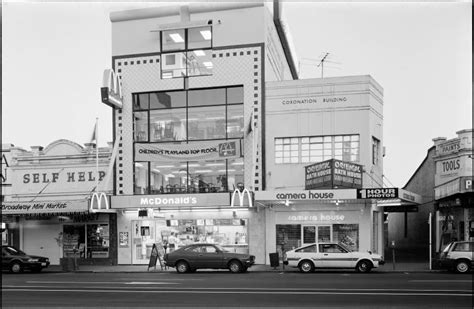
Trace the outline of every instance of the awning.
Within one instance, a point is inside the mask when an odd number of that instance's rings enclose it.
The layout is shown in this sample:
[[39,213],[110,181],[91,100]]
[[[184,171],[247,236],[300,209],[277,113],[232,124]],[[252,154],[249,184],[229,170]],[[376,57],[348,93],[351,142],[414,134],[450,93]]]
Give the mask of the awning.
[[75,213],[81,213],[88,212],[88,200],[81,200],[59,201],[54,201],[12,201],[2,202],[2,215],[12,215],[45,214],[50,214]]

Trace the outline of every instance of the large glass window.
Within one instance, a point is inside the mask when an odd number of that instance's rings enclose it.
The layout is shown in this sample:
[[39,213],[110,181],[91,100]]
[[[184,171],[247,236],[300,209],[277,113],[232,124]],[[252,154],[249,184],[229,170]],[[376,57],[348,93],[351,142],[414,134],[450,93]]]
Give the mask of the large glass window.
[[232,138],[244,138],[244,121],[243,86],[226,88],[204,89],[198,89],[186,91],[169,91],[138,94],[133,94],[134,118],[134,142],[160,142],[208,140]]
[[178,141],[186,140],[186,109],[182,108],[177,109],[155,110],[150,110],[150,142]]
[[135,162],[134,171],[134,190],[135,194],[147,194],[149,186],[148,174],[149,174],[148,166],[148,162]]
[[81,259],[88,258],[108,258],[109,256],[110,239],[109,230],[109,224],[105,223],[100,223],[96,224],[85,224],[63,225],[63,257],[71,257],[76,256]]
[[226,138],[226,111],[225,106],[213,106],[209,107],[203,107],[189,108],[188,110],[189,140],[198,140],[221,139]]
[[340,135],[338,136],[318,136],[306,137],[284,138],[275,138],[275,163],[308,163],[319,162],[334,158],[340,160],[354,162],[359,162],[359,135]]
[[162,39],[161,74],[162,79],[190,76],[194,76],[211,75],[213,70],[212,51],[212,30],[211,26],[204,26],[195,28],[170,30],[162,31],[161,34]]

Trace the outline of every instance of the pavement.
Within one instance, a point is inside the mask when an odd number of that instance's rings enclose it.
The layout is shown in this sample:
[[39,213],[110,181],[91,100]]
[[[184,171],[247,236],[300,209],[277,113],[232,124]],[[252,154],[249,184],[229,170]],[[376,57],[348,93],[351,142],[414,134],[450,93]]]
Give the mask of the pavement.
[[[148,265],[79,265],[78,269],[74,270],[71,269],[66,271],[62,269],[62,266],[58,265],[50,265],[49,267],[43,270],[43,272],[83,272],[104,273],[113,272],[132,273],[163,272],[176,272],[175,268],[162,268],[158,265],[149,269],[148,270]],[[428,262],[413,262],[407,263],[401,262],[399,263],[395,263],[395,268],[392,263],[387,263],[373,270],[375,272],[421,272],[440,272],[440,270],[430,270]],[[283,270],[281,263],[279,267],[275,268],[269,265],[259,264],[254,265],[247,270],[250,272],[280,272],[284,271],[293,272],[298,270],[295,268],[290,268],[286,266]],[[218,272],[223,270],[214,270]]]

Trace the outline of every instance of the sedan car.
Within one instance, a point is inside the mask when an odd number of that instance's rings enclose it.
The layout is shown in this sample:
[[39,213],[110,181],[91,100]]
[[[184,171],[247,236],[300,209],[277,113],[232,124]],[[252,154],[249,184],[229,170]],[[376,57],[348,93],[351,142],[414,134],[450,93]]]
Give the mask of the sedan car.
[[352,268],[359,272],[368,272],[372,269],[384,264],[383,256],[369,252],[356,252],[352,251],[343,245],[336,243],[312,243],[286,252],[286,259],[285,263],[291,267],[297,267],[301,272],[306,273],[313,272],[315,268]]
[[460,273],[468,273],[474,266],[473,252],[474,250],[474,242],[464,241],[457,241],[449,244],[443,251],[440,256],[438,263],[440,267],[446,269]]
[[172,252],[164,255],[164,262],[166,266],[175,267],[178,273],[194,272],[197,269],[228,269],[234,273],[244,272],[255,263],[255,256],[251,255],[228,252],[218,245],[212,244],[199,243],[189,245]]
[[20,250],[14,247],[10,246],[2,246],[2,270],[8,270],[14,273],[18,273],[24,270],[30,270],[34,272],[40,272],[44,268],[48,267],[50,263],[49,259],[46,257],[31,255],[27,254]]

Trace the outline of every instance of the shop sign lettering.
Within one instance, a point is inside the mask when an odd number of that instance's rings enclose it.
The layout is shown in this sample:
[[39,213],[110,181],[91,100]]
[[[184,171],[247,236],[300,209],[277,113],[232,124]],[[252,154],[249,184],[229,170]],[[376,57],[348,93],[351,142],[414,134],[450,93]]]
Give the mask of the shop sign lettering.
[[314,98],[315,97],[307,98],[298,98],[286,99],[282,101],[283,106],[284,105],[297,105],[306,104],[327,103],[332,103],[345,102],[347,101],[347,97],[343,96],[344,97],[334,97]]
[[441,172],[442,174],[451,173],[457,173],[457,170],[459,170],[461,166],[460,160],[458,157],[457,159],[453,159],[444,161],[441,162]]
[[438,145],[437,150],[437,154],[440,155],[445,155],[457,152],[459,151],[461,147],[459,139],[455,139],[446,142],[442,144]]
[[[48,173],[27,173],[23,175],[23,184],[34,183],[44,183],[71,182],[91,182],[96,181],[95,172],[91,171],[86,171],[82,172],[72,172],[60,173],[56,172]],[[105,177],[105,171],[99,171],[99,182]]]
[[195,197],[156,197],[154,198],[141,198],[140,201],[140,206],[169,205],[188,205],[197,204],[197,198]]
[[465,190],[469,190],[468,191],[472,190],[472,179],[466,179],[465,182]]
[[[398,188],[373,188],[369,189],[362,189],[358,190],[358,198],[363,199],[385,199],[385,198],[389,199],[398,198],[399,194],[398,193]],[[413,199],[414,201],[414,196]]]
[[334,197],[334,193],[332,192],[316,192],[308,191],[308,194],[304,193],[280,193],[276,194],[276,198],[279,200],[297,200],[316,199],[333,199]]
[[345,217],[344,215],[326,214],[319,214],[317,215],[292,215],[288,216],[288,220],[291,221],[344,221]]
[[66,212],[83,211],[87,210],[87,204],[85,201],[57,202],[50,201],[46,202],[2,202],[2,213],[5,214],[13,213],[11,214],[41,213],[62,212]]

